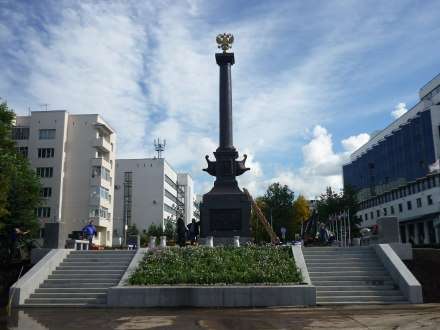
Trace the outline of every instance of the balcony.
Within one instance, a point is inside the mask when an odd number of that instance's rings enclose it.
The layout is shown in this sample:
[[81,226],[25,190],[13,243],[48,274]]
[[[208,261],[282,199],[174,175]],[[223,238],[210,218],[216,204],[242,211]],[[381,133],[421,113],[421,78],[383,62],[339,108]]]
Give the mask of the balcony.
[[98,139],[97,137],[92,145],[100,151],[105,153],[109,153],[112,151],[112,147],[110,142],[104,138],[103,137],[99,137]]
[[91,165],[94,166],[99,166],[107,168],[109,170],[113,169],[112,168],[112,166],[110,162],[105,159],[101,157],[97,157],[99,158],[92,158],[91,161]]
[[92,220],[93,220],[94,225],[97,226],[102,227],[106,227],[106,228],[110,227],[112,221],[111,220],[111,216],[110,213],[108,218],[102,217],[89,217],[89,221]]

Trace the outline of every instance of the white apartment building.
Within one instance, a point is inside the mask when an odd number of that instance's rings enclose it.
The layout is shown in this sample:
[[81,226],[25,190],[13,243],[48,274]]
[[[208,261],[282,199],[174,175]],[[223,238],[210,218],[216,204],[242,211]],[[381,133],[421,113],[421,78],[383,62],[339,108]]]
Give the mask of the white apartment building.
[[177,173],[168,163],[164,158],[148,158],[144,159],[116,159],[114,218],[114,236],[123,238],[125,234],[125,226],[135,225],[139,231],[146,230],[152,223],[164,227],[166,219],[170,219],[174,222],[178,214],[182,215],[186,223],[191,222],[193,211],[193,197],[194,191],[192,178],[189,174],[183,173]]
[[[43,200],[42,204],[36,211],[42,227],[47,223],[51,224],[55,223],[59,224],[58,241],[61,248],[69,235],[74,231],[80,231],[92,218],[99,234],[94,243],[101,245],[112,246],[113,219],[112,215],[114,186],[112,181],[114,176],[115,142],[116,136],[114,131],[98,114],[73,115],[63,110],[59,111],[34,111],[28,116],[17,116],[16,125],[13,129],[13,137],[16,142],[18,150],[26,156],[39,177],[42,185],[41,195]],[[42,235],[44,239],[44,229]]]

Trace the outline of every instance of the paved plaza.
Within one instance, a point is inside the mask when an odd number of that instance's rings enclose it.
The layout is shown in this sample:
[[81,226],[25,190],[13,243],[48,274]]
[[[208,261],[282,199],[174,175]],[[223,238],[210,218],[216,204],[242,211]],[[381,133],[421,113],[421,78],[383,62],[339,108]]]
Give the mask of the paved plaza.
[[210,329],[214,330],[255,329],[400,329],[422,329],[429,330],[440,329],[440,304],[426,304],[424,305],[389,305],[300,308],[233,309],[117,309],[113,310],[105,309],[28,309],[14,311],[8,322],[8,329],[33,329],[37,330],[48,329],[117,329],[121,330],[136,329]]

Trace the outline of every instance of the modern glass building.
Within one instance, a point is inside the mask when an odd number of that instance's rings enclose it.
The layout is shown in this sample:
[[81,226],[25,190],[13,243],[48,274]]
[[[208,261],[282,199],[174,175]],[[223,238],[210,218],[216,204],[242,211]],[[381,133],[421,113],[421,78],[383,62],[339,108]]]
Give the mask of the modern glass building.
[[396,217],[400,224],[400,236],[402,242],[411,242],[415,244],[440,244],[440,107],[440,75],[438,75],[419,90],[420,101],[406,113],[371,138],[370,141],[354,152],[350,157],[350,161],[343,166],[343,173],[344,185],[350,185],[358,191],[359,211],[356,215],[363,219],[362,227],[370,227],[377,223],[377,219],[385,217]]
[[358,190],[360,201],[364,200],[425,176],[430,172],[430,166],[440,158],[440,75],[428,83],[432,88],[427,94],[425,86],[420,90],[421,100],[414,107],[383,130],[378,133],[367,143],[352,154],[349,162],[343,166],[344,185],[349,185]]

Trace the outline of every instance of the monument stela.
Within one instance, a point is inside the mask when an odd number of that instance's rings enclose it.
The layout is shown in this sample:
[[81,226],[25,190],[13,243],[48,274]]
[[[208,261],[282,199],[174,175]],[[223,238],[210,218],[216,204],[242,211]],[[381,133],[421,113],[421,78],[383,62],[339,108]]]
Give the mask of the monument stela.
[[246,194],[239,189],[236,177],[250,169],[245,166],[246,154],[242,160],[237,160],[239,154],[233,145],[232,106],[231,67],[235,63],[234,54],[227,52],[234,40],[234,36],[225,33],[217,36],[216,41],[223,52],[215,54],[216,61],[219,66],[219,146],[214,153],[215,161],[211,161],[208,155],[205,157],[209,166],[203,170],[216,177],[213,188],[203,196],[201,207],[201,237],[214,236],[215,242],[228,243],[235,236],[240,236],[242,241],[250,240],[250,217],[251,203]]

